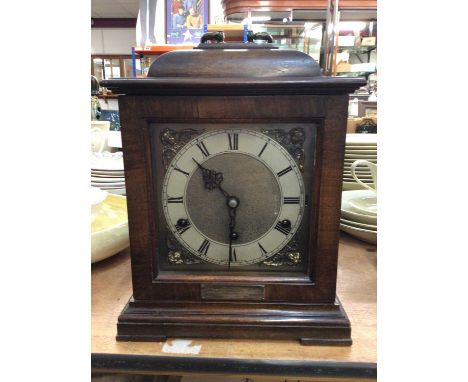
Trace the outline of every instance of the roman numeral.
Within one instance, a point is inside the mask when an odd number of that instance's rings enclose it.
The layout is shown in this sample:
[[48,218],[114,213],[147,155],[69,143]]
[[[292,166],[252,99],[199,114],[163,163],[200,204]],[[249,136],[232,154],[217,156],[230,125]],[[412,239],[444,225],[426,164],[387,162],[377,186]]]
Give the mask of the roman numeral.
[[203,141],[200,142],[195,145],[200,149],[204,157],[208,157],[210,154],[207,149]]
[[175,170],[187,176],[191,175],[187,172],[180,169],[176,167],[174,167],[174,171]]
[[167,200],[168,203],[183,203],[183,197],[169,197]]
[[268,142],[266,142],[264,146],[262,148],[259,154],[258,153],[258,157],[262,157],[261,156],[266,148],[268,144]]
[[191,228],[191,226],[190,221],[189,223],[188,221],[186,226],[180,226],[177,224],[176,223],[175,227],[177,231],[180,235],[187,231],[187,230]]
[[235,248],[231,248],[230,258],[230,262],[237,262],[236,252]]
[[232,134],[228,133],[229,145],[229,149],[232,150],[238,150],[238,133],[234,133]]
[[268,253],[264,247],[258,242],[259,243],[257,243],[260,248],[261,251],[263,255],[266,255]]
[[290,233],[291,229],[291,227],[288,227],[286,228],[281,225],[279,221],[274,228],[285,235],[288,235]]
[[300,202],[300,198],[298,197],[284,197],[283,204],[299,204]]
[[290,166],[286,168],[277,173],[277,176],[280,177],[284,175],[292,170],[292,167]]
[[210,245],[210,242],[206,239],[205,239],[199,248],[198,251],[201,255],[206,256]]

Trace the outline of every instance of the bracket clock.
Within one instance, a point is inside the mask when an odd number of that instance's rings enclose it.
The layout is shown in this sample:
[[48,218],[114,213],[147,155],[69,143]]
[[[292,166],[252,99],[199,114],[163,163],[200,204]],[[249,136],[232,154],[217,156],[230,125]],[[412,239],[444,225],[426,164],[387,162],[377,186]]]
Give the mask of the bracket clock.
[[350,323],[336,295],[337,262],[342,174],[349,93],[366,84],[362,78],[323,78],[317,63],[310,56],[298,51],[277,49],[270,44],[219,43],[202,45],[190,51],[174,51],[160,56],[151,66],[147,79],[106,79],[101,84],[119,95],[119,102],[127,193],[133,294],[117,321],[117,339],[125,341],[163,341],[168,337],[298,339],[304,344],[351,345]]

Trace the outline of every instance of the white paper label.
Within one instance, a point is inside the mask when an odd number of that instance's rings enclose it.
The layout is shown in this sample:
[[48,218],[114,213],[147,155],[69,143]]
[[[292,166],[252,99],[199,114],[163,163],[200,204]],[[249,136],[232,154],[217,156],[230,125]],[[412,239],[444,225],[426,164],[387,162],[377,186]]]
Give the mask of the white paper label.
[[201,349],[201,345],[196,345],[190,346],[192,340],[179,339],[171,340],[171,343],[165,342],[162,348],[162,352],[166,353],[183,354],[199,354]]

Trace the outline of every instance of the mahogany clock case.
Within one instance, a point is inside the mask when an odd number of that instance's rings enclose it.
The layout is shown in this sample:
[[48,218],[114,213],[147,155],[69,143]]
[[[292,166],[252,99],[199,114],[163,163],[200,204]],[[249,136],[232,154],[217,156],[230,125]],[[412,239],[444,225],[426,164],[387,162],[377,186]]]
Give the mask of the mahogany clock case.
[[[333,79],[320,77],[275,79],[239,78],[226,80],[219,73],[218,78],[195,78],[189,70],[185,78],[155,78],[128,80],[106,80],[101,83],[120,95],[119,100],[125,168],[131,253],[133,296],[119,317],[117,340],[162,341],[169,337],[255,338],[278,339],[298,339],[304,344],[351,345],[350,323],[336,296],[336,283],[341,191],[341,178],[344,156],[348,94],[363,85],[364,79]],[[304,183],[308,200],[301,228],[303,260],[292,271],[285,264],[276,271],[260,269],[256,266],[230,270],[189,264],[172,264],[163,262],[169,250],[161,210],[161,182],[164,175],[163,146],[160,133],[165,129],[215,130],[232,126],[240,129],[269,130],[301,127],[305,130],[304,153]],[[258,50],[246,54],[255,61],[255,56],[266,54]],[[226,67],[219,70],[226,76]],[[283,65],[284,58],[275,64]]]

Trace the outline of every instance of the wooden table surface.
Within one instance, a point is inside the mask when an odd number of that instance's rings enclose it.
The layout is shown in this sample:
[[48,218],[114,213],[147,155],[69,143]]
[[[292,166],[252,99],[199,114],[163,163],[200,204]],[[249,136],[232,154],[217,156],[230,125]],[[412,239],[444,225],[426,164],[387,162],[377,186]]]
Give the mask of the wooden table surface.
[[[336,378],[376,379],[376,271],[377,255],[375,246],[360,241],[342,233],[339,249],[339,263],[337,292],[351,322],[353,345],[348,347],[320,346],[301,346],[298,341],[276,340],[251,340],[193,339],[191,346],[202,345],[198,354],[174,354],[163,351],[163,343],[139,342],[119,342],[115,341],[117,317],[131,296],[131,283],[130,262],[128,251],[92,265],[92,370],[98,372],[156,374],[160,373],[184,375],[193,374],[268,375],[300,377],[325,377]],[[171,344],[172,338],[165,342]]]

